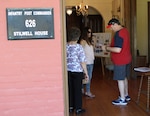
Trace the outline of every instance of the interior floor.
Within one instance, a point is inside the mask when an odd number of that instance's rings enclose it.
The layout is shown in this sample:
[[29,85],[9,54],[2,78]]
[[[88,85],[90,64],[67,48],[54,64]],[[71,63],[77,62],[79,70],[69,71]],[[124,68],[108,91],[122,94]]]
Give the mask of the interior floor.
[[[83,116],[150,116],[150,112],[147,112],[146,109],[146,102],[147,98],[146,94],[141,94],[139,104],[137,104],[137,97],[139,86],[140,80],[140,76],[138,76],[135,78],[130,78],[129,81],[129,94],[131,98],[131,101],[125,106],[118,106],[111,104],[112,100],[114,100],[118,98],[119,94],[118,90],[117,81],[115,81],[111,78],[113,78],[113,72],[111,72],[105,69],[105,76],[102,75],[101,65],[99,61],[97,61],[94,66],[93,73],[93,75],[91,85],[91,92],[97,97],[93,98],[90,98],[84,95],[83,96],[83,108],[86,109],[86,112],[78,115]],[[143,81],[144,81],[143,84],[142,89],[145,90],[147,89],[147,78],[145,77]],[[76,114],[74,113],[70,113],[70,116],[76,116]]]

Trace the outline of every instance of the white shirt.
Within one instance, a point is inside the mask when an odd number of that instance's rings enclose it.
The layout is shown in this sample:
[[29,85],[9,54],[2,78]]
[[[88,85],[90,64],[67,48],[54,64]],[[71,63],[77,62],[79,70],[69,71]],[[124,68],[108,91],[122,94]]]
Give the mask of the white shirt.
[[87,43],[83,46],[85,53],[87,62],[85,63],[88,64],[94,64],[94,50],[92,45],[88,45]]

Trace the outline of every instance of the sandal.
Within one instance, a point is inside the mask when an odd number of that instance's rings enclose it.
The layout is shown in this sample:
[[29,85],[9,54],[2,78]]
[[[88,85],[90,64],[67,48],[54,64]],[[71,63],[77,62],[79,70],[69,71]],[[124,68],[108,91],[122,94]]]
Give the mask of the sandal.
[[92,92],[87,93],[89,92],[85,92],[85,95],[91,98],[94,98],[96,96],[91,93]]

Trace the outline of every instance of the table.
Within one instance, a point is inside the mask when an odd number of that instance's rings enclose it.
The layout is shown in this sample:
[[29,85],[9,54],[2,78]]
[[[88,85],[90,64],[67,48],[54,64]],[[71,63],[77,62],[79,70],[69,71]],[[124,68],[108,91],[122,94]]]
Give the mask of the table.
[[149,97],[150,93],[150,68],[148,67],[137,67],[139,68],[134,68],[134,70],[140,72],[141,74],[141,76],[139,88],[138,92],[137,103],[139,103],[140,95],[142,91],[141,88],[142,90],[143,77],[147,77],[148,81],[147,82],[147,102],[146,106],[147,104],[146,110],[149,111],[149,105],[150,95]]

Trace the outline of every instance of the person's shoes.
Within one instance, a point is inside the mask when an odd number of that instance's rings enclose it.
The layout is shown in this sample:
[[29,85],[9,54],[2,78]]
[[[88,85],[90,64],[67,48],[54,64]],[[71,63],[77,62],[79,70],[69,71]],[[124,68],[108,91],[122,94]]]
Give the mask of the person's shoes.
[[96,96],[94,95],[90,92],[85,92],[85,95],[91,98],[94,98]]
[[76,112],[76,114],[80,114],[85,112],[85,109],[77,109]]
[[127,101],[126,100],[122,100],[119,96],[119,99],[112,101],[112,104],[117,105],[127,105]]
[[73,113],[74,111],[73,107],[70,107],[69,109],[69,113]]
[[127,102],[131,100],[130,96],[127,95],[125,98],[125,99]]

